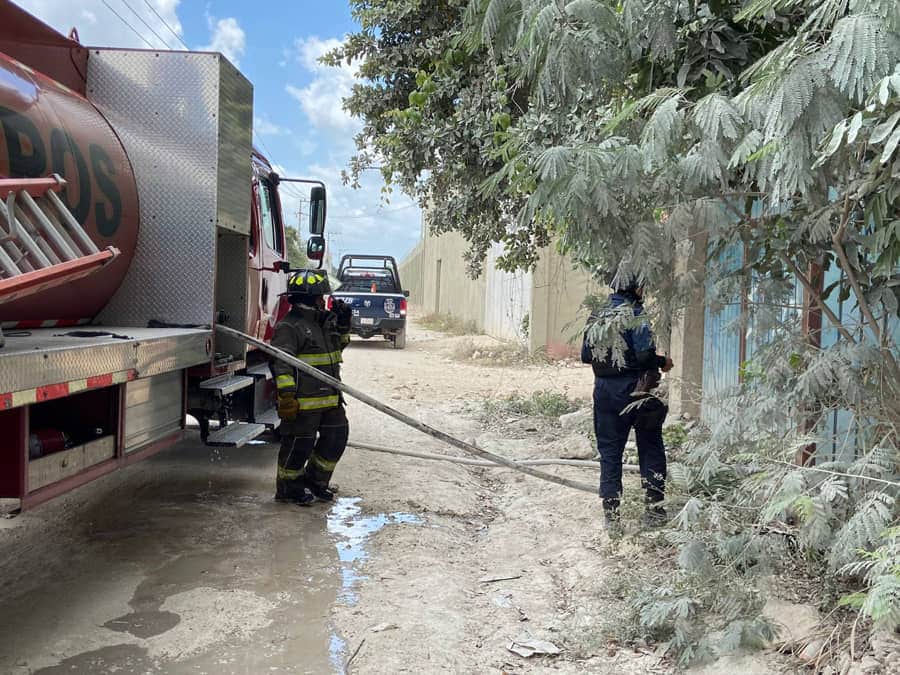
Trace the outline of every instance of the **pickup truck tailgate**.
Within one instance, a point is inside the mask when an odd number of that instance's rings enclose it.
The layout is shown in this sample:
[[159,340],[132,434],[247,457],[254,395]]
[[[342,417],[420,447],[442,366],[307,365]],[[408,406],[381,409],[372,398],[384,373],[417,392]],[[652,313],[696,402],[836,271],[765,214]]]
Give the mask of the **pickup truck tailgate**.
[[346,293],[335,292],[332,297],[343,301],[351,307],[354,324],[358,322],[362,325],[375,325],[376,321],[382,319],[398,320],[403,318],[401,311],[402,302],[406,298],[401,294],[394,294]]

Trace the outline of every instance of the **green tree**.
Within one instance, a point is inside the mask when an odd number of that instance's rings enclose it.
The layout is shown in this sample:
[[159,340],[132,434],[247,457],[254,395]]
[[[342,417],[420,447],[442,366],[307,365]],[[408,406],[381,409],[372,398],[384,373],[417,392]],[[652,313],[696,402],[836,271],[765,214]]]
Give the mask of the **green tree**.
[[512,124],[527,101],[527,91],[510,83],[501,66],[490,59],[487,47],[471,43],[465,32],[464,17],[469,0],[437,0],[425,3],[408,0],[354,0],[350,3],[361,30],[349,36],[344,45],[325,57],[325,63],[358,62],[361,79],[345,102],[346,108],[365,124],[357,139],[358,153],[353,159],[346,180],[357,184],[361,172],[379,169],[388,186],[396,185],[426,205],[430,226],[434,232],[460,231],[473,245],[468,257],[472,272],[479,272],[485,254],[493,241],[505,241],[517,265],[534,263],[537,248],[548,243],[544,229],[532,224],[510,228],[523,202],[510,191],[488,194],[476,189],[488,176],[497,175],[506,162],[499,150]]
[[301,268],[308,266],[308,260],[306,256],[304,243],[298,229],[294,227],[288,226],[285,229],[287,249],[287,258],[292,268]]

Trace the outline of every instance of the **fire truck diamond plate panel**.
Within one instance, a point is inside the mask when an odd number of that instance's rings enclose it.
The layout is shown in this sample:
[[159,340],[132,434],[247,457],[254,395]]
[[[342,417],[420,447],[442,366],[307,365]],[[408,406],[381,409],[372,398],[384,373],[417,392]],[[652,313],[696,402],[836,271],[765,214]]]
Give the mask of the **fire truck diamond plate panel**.
[[[88,96],[119,134],[134,169],[140,201],[141,226],[136,254],[123,284],[98,319],[108,325],[146,326],[149,320],[178,324],[209,324],[213,322],[215,288],[217,192],[219,186],[220,106],[222,57],[217,54],[91,49],[88,64]],[[240,189],[249,194],[250,169],[248,146],[246,178]]]
[[0,352],[0,393],[16,392],[91,377],[132,370],[136,370],[139,378],[200,364],[207,360],[206,345],[213,335],[207,330],[124,328],[111,327],[108,334],[99,334],[95,337],[78,337],[63,329],[36,329],[26,336],[9,335],[6,345]]

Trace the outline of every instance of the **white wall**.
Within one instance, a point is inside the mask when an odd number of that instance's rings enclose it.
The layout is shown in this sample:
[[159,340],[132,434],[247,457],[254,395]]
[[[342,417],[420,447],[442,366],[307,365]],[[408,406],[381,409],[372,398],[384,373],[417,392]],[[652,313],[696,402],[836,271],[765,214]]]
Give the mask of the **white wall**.
[[503,244],[495,243],[490,250],[485,268],[486,286],[484,325],[484,332],[496,338],[527,344],[527,331],[523,330],[523,323],[530,311],[531,303],[532,275],[528,272],[507,273],[496,269],[494,261],[504,253]]

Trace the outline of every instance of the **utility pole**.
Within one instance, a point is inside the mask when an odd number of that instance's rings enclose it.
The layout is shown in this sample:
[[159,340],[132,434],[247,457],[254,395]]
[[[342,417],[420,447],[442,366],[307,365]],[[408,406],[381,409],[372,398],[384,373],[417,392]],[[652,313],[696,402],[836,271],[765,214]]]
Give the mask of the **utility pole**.
[[297,226],[298,232],[303,233],[303,225],[302,227],[303,219],[303,205],[310,201],[306,199],[299,199],[300,206],[298,206],[297,217]]

